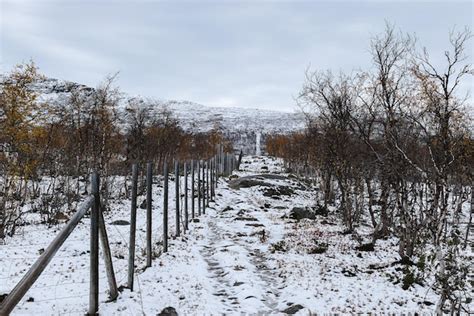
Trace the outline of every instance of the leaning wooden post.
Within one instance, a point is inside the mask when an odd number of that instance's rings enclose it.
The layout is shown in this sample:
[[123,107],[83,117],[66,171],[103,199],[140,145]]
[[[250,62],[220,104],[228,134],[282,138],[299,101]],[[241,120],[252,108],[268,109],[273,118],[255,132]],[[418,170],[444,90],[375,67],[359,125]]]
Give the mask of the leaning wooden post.
[[146,211],[147,209],[146,218],[146,237],[147,241],[146,248],[147,252],[146,267],[152,267],[152,163],[148,161],[147,165],[146,188],[147,195],[146,196]]
[[94,171],[92,175],[91,184],[91,190],[94,197],[94,202],[92,206],[90,218],[91,218],[90,235],[90,282],[89,305],[89,315],[96,315],[98,310],[99,288],[99,271],[98,267],[99,263],[99,228],[100,208],[99,177],[97,171]]
[[191,216],[193,220],[195,217],[195,177],[194,164],[194,160],[191,160]]
[[198,179],[197,178],[198,184],[198,189],[197,187],[198,193],[197,191],[198,195],[197,201],[198,203],[198,214],[200,217],[201,213],[201,200],[202,196],[201,187],[201,163],[200,159],[197,163],[197,167]]
[[180,197],[179,182],[180,184],[179,175],[179,163],[176,159],[175,164],[175,197],[176,225],[176,237],[180,237],[180,208],[179,201]]
[[78,206],[78,210],[71,218],[40,256],[33,264],[28,271],[7,296],[0,305],[0,315],[9,315],[14,308],[39,277],[40,276],[59,249],[70,235],[88,210],[94,205],[94,197],[90,196],[89,195],[83,203]]
[[138,173],[138,166],[136,163],[132,165],[132,185],[131,208],[130,235],[129,248],[128,276],[128,288],[133,292],[134,275],[134,271],[135,267],[134,266],[135,252],[136,230],[136,221],[137,199],[137,195]]
[[104,260],[105,264],[107,277],[109,286],[109,300],[114,301],[118,296],[118,292],[115,274],[113,267],[112,257],[107,233],[105,225],[105,221],[103,215],[103,211],[104,207],[101,203],[99,222],[99,235],[102,247]]
[[183,168],[184,174],[184,222],[185,220],[184,227],[184,231],[187,231],[188,229],[188,223],[189,219],[188,210],[188,178],[187,165],[185,161]]
[[164,171],[163,169],[164,179],[163,200],[163,251],[164,253],[168,251],[168,166],[167,161],[165,158],[164,165]]

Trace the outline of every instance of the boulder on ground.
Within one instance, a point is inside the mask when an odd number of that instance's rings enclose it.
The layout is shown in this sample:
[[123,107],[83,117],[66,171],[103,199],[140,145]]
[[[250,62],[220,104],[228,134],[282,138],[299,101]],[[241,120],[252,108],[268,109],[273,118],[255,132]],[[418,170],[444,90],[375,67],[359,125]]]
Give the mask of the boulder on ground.
[[315,214],[321,216],[327,217],[329,212],[329,210],[323,205],[322,205],[319,204],[314,207],[313,208]]
[[241,177],[243,178],[236,179],[229,182],[229,187],[233,189],[248,188],[256,186],[263,186],[267,187],[271,186],[270,184],[258,179],[251,177]]
[[299,304],[295,304],[282,311],[282,313],[289,314],[295,314],[302,309],[304,309],[304,307],[303,306]]
[[297,220],[306,219],[304,218],[313,220],[316,219],[316,215],[313,210],[312,210],[308,208],[298,207],[294,207],[290,212],[288,215],[289,218]]
[[275,186],[268,188],[263,192],[263,196],[270,197],[290,196],[294,194],[294,190],[290,187],[286,186]]
[[166,307],[157,315],[160,316],[178,316],[178,314],[175,308],[171,307]]
[[376,250],[374,248],[374,244],[372,243],[367,243],[356,247],[357,250],[360,251],[372,251]]

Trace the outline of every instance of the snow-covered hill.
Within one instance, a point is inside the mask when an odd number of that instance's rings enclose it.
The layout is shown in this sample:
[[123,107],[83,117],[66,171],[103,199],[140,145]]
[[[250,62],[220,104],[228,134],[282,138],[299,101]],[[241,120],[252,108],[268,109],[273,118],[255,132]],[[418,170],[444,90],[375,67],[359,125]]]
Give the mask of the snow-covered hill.
[[[166,107],[173,112],[185,130],[200,131],[208,131],[217,126],[222,128],[227,137],[233,140],[234,146],[237,150],[243,149],[246,154],[254,154],[256,150],[257,138],[260,138],[260,145],[264,146],[266,136],[279,133],[289,133],[304,128],[304,116],[300,113],[293,113],[245,108],[211,107],[188,101],[156,100],[151,100],[143,97],[131,96],[124,94],[122,101],[123,109],[130,99],[137,99],[144,102]],[[86,92],[92,92],[93,88],[73,82],[49,78],[45,78],[35,83],[32,88],[40,94],[39,99],[46,102],[61,104],[68,102],[71,92],[75,90],[82,90]],[[0,75],[0,85],[5,78]]]

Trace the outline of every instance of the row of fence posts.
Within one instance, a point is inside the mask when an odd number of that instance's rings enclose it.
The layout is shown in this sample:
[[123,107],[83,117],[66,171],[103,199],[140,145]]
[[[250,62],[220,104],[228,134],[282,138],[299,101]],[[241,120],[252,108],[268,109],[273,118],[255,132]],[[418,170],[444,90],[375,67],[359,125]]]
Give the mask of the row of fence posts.
[[[104,207],[100,198],[100,181],[98,173],[94,172],[91,177],[91,195],[79,206],[77,211],[71,218],[27,272],[24,276],[3,301],[0,307],[0,316],[6,316],[11,312],[35,282],[87,212],[90,210],[90,275],[89,306],[88,315],[96,315],[99,307],[99,238],[102,248],[109,288],[109,300],[113,302],[118,296],[118,290],[103,213]],[[239,167],[242,156],[241,151],[238,161],[233,154],[225,153],[221,144],[215,156],[207,160],[189,161],[190,171],[188,169],[188,162],[183,162],[184,188],[184,206],[180,205],[180,161],[174,161],[176,227],[176,237],[180,236],[181,223],[180,218],[181,213],[184,209],[184,220],[183,233],[189,229],[188,201],[191,197],[191,220],[205,213],[210,202],[214,201],[219,177],[231,175],[233,171]],[[127,288],[133,291],[135,268],[136,224],[137,216],[138,174],[138,164],[133,164],[132,171],[131,211]],[[146,267],[152,267],[152,193],[153,163],[147,163],[146,170]],[[168,183],[169,177],[168,164],[165,160],[163,171],[164,179],[163,198],[163,252],[168,252],[168,207]],[[191,175],[191,193],[188,197],[188,175]],[[197,199],[197,215],[196,212],[196,197]]]
[[[174,236],[179,237],[189,230],[189,222],[205,213],[211,202],[215,200],[219,176],[230,176],[234,170],[238,169],[242,155],[237,159],[234,154],[224,153],[223,150],[218,150],[218,154],[207,160],[193,160],[181,162],[174,159],[172,164],[165,160],[163,167],[163,215],[162,252],[166,253],[169,249],[169,212],[171,207],[169,203],[169,185],[170,167],[172,165],[175,184],[175,231]],[[132,169],[132,180],[130,230],[128,277],[127,288],[133,291],[135,268],[136,213],[137,206],[138,164],[133,164]],[[152,189],[153,167],[152,163],[147,163],[146,170],[146,267],[151,267],[153,258],[152,235]],[[181,181],[183,181],[183,192],[181,192]],[[182,196],[183,204],[179,203]]]

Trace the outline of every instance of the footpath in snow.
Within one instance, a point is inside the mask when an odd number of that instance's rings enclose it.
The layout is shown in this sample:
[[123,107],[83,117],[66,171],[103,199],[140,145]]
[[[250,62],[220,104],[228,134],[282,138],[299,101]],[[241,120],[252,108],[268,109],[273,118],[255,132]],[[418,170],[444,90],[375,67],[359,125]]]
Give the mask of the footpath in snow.
[[[380,244],[377,252],[359,252],[354,249],[360,244],[342,234],[343,228],[329,218],[322,217],[311,220],[295,221],[287,216],[294,207],[314,206],[316,193],[311,187],[284,173],[281,162],[270,158],[246,157],[239,172],[234,174],[239,178],[220,184],[216,200],[197,223],[192,223],[189,234],[171,243],[169,253],[161,256],[152,268],[139,275],[139,289],[137,293],[124,292],[118,302],[102,305],[101,309],[105,314],[114,313],[154,315],[169,306],[175,308],[178,314],[186,315],[255,313],[274,314],[296,313],[306,315],[310,312],[319,313],[344,312],[415,312],[432,311],[436,298],[433,293],[418,285],[406,291],[401,289],[401,284],[393,284],[388,276],[391,268],[381,270],[376,268],[388,265],[398,260],[396,240],[383,241],[385,245]],[[328,249],[322,254],[320,249]]]
[[[288,216],[295,207],[305,216],[305,209],[316,206],[317,190],[309,184],[285,173],[280,160],[266,157],[244,157],[241,170],[228,179],[221,179],[216,194],[216,199],[199,219],[190,224],[190,230],[184,236],[170,240],[169,251],[153,261],[153,267],[143,270],[143,260],[137,260],[137,272],[134,291],[124,290],[116,301],[107,303],[105,273],[101,266],[101,294],[100,313],[104,315],[157,315],[168,306],[174,308],[179,315],[242,314],[287,314],[377,312],[433,312],[437,296],[425,286],[415,285],[404,291],[399,281],[402,267],[391,264],[398,260],[396,239],[380,241],[373,252],[358,251],[356,247],[365,239],[364,227],[360,228],[358,237],[344,234],[344,228],[331,216],[316,215],[311,219],[295,219]],[[85,223],[72,238],[42,277],[17,308],[15,314],[31,314],[78,315],[87,310],[87,264],[88,256],[87,227]],[[128,219],[129,203],[115,202],[106,218],[118,280],[122,286],[126,278],[128,226],[111,225],[119,219]],[[8,257],[14,255],[13,250],[0,255],[0,262],[7,262],[0,269],[0,277],[9,281],[0,290],[6,290],[20,278],[29,265],[23,262],[12,264]],[[37,229],[9,241],[11,245],[20,238],[43,236],[40,241],[47,245],[47,240],[55,236],[53,231]],[[141,254],[144,248],[144,230],[138,230],[137,235],[138,246],[137,255]],[[161,231],[159,209],[155,213],[155,237],[158,243]],[[155,206],[160,207],[161,188],[154,191]],[[144,213],[139,213],[138,227],[143,227]],[[24,258],[30,254],[16,251],[17,258]],[[38,251],[33,243],[31,257]]]

